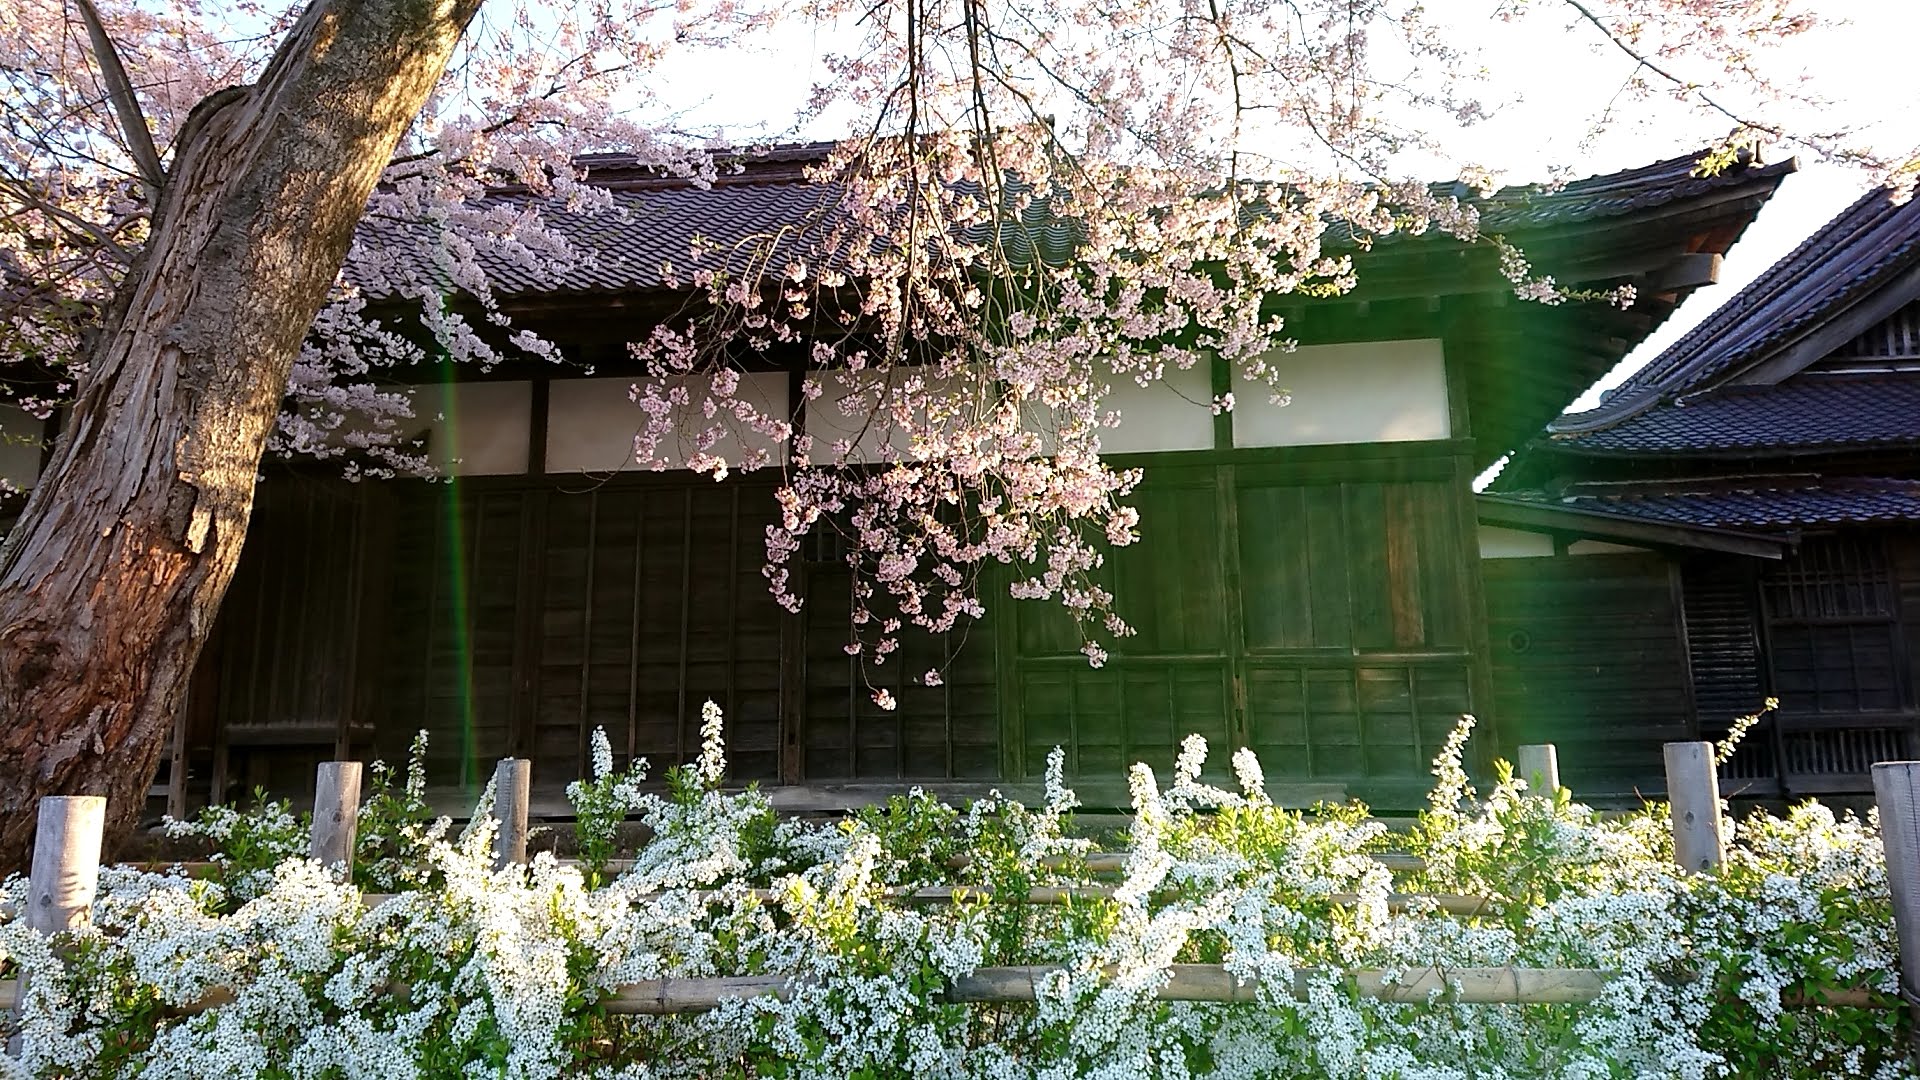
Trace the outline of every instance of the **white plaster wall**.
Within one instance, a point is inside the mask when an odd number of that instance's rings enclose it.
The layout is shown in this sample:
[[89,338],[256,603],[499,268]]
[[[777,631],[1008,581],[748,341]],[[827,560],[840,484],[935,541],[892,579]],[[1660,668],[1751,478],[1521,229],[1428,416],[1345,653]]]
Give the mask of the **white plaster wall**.
[[[632,387],[660,381],[646,378],[556,379],[550,383],[546,459],[547,471],[603,473],[651,468],[651,464],[634,461],[634,441],[646,418],[630,396]],[[783,372],[758,372],[742,375],[737,396],[766,416],[789,417],[788,376]],[[729,429],[709,450],[731,463],[741,461],[756,450],[766,449],[778,464],[785,451],[782,443],[728,420],[724,425]],[[710,424],[702,418],[681,423],[681,437],[664,439],[657,449],[667,468],[681,469],[696,450],[695,439]],[[696,388],[691,392],[696,410],[704,392]]]
[[414,418],[401,424],[410,435],[429,430],[428,451],[430,460],[444,474],[468,476],[517,474],[526,472],[531,422],[531,383],[524,381],[424,384],[411,387]]
[[[882,463],[898,457],[910,461],[917,454],[911,435],[885,416],[873,415],[888,387],[902,385],[903,380],[918,377],[929,381],[936,396],[944,389],[957,390],[963,383],[978,390],[984,389],[977,380],[953,378],[944,380],[915,368],[897,367],[885,373],[836,371],[810,373],[821,381],[822,395],[805,403],[805,430],[812,439],[808,457],[812,463],[830,463],[838,460],[833,443],[844,439],[853,445],[846,460],[857,463]],[[991,402],[955,402],[964,415],[983,415]]]
[[1549,557],[1554,556],[1554,545],[1551,537],[1544,534],[1480,524],[1478,528],[1479,552],[1483,559]]
[[1284,407],[1270,404],[1271,390],[1234,373],[1234,444],[1238,447],[1282,446],[1437,440],[1451,436],[1442,344],[1437,338],[1300,347],[1291,353],[1277,351],[1268,357],[1281,373],[1279,385],[1292,399]]
[[1099,437],[1104,453],[1122,453],[1210,449],[1214,447],[1211,366],[1203,362],[1185,370],[1170,367],[1161,379],[1144,388],[1125,376],[1116,378],[1104,403],[1105,410],[1121,414],[1120,426],[1102,430]]

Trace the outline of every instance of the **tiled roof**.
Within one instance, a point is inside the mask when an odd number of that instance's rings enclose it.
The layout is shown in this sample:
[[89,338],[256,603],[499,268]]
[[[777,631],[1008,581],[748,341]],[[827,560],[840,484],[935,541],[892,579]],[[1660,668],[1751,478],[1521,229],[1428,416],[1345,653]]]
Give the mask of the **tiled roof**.
[[[613,191],[618,212],[578,215],[511,189],[501,189],[492,206],[525,206],[531,200],[582,257],[557,275],[541,274],[533,262],[487,254],[481,257],[496,290],[511,295],[675,288],[696,268],[739,270],[767,258],[766,243],[777,236],[776,266],[795,254],[819,264],[843,197],[839,186],[808,182],[804,167],[826,156],[828,143],[775,148],[746,158],[741,172],[724,176],[707,189],[645,170],[629,155],[594,155],[585,159],[590,177]],[[1551,188],[1538,185],[1508,186],[1483,201],[1451,184],[1436,189],[1479,204],[1484,229],[1514,233],[1620,217],[1704,195],[1716,189],[1776,178],[1795,167],[1790,160],[1770,165],[1739,165],[1717,177],[1693,177],[1694,154]],[[1049,261],[1064,260],[1073,242],[1071,225],[1050,214],[1047,204],[1034,204],[1008,236],[1018,258],[1038,248]],[[364,247],[397,243],[407,226],[367,222],[357,236]]]
[[[793,175],[720,184],[704,189],[685,184],[616,187],[613,211],[589,214],[570,213],[550,204],[540,208],[550,228],[565,238],[578,255],[557,274],[547,272],[536,261],[518,261],[486,248],[479,257],[495,290],[511,295],[689,288],[688,278],[695,269],[741,272],[753,265],[765,266],[769,251],[783,263],[792,255],[817,258],[839,203],[839,189]],[[399,243],[406,226],[362,225],[358,239],[365,246]],[[502,195],[489,202],[493,205],[523,205],[524,196]]]
[[1920,199],[1896,204],[1888,189],[1878,189],[1859,199],[1612,392],[1600,408],[1563,417],[1548,427],[1553,434],[1582,434],[1608,427],[1684,394],[1705,392],[1719,381],[1756,364],[1852,306],[1920,261]]
[[1752,163],[1738,164],[1715,176],[1694,175],[1703,152],[1694,152],[1627,170],[1575,180],[1556,188],[1539,184],[1506,186],[1484,201],[1471,199],[1465,190],[1452,185],[1452,193],[1480,204],[1483,229],[1496,232],[1542,228],[1621,216],[1704,195],[1716,190],[1757,179],[1782,177],[1797,167],[1792,158],[1768,164]]
[[1803,450],[1920,443],[1920,377],[1804,376],[1773,386],[1733,386],[1686,402],[1662,404],[1608,427],[1577,435],[1553,435],[1553,444],[1598,454],[1675,453],[1707,454],[1759,450]]
[[1871,477],[1828,478],[1800,475],[1665,481],[1640,484],[1578,484],[1557,495],[1540,492],[1501,492],[1501,499],[1588,510],[1658,522],[1737,529],[1771,529],[1920,521],[1920,481]]

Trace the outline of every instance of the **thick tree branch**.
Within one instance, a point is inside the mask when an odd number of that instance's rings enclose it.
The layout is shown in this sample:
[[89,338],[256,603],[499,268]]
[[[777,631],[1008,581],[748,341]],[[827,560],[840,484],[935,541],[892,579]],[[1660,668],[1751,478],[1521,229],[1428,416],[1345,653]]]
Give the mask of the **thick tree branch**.
[[76,0],[109,98],[120,124],[128,149],[149,189],[149,201],[156,203],[165,182],[165,172],[132,83],[92,0]]

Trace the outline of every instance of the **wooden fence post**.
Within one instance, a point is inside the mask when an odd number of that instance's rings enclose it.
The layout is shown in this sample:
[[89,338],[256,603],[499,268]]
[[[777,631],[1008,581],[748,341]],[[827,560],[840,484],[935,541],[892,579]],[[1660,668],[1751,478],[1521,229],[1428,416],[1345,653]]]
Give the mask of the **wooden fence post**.
[[1914,1042],[1909,1055],[1920,1064],[1920,761],[1877,763],[1871,769],[1899,947],[1900,987],[1914,1023]]
[[1518,747],[1516,771],[1520,779],[1526,781],[1530,792],[1550,798],[1554,797],[1560,786],[1556,746],[1552,743],[1523,745]]
[[1725,857],[1717,766],[1712,742],[1666,742],[1664,753],[1676,862],[1688,871],[1701,872],[1717,870]]
[[508,758],[499,760],[494,776],[494,796],[493,815],[499,824],[493,844],[495,870],[527,862],[528,823],[530,796],[531,762],[527,759]]
[[346,877],[351,878],[361,794],[362,764],[351,761],[320,762],[317,769],[314,809],[310,839],[310,857],[326,867],[341,866]]
[[97,889],[106,800],[99,796],[46,796],[39,800],[36,836],[30,870],[30,886],[25,921],[28,928],[46,934],[72,929],[88,922]]

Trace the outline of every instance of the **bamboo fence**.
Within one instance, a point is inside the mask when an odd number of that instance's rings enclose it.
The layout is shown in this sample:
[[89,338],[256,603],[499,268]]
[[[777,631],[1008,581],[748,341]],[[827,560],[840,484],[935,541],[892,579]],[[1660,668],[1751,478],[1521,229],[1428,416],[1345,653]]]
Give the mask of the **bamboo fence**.
[[[1263,993],[1303,1000],[1314,981],[1330,977],[1359,997],[1389,1002],[1445,1001],[1486,1005],[1579,1005],[1595,1001],[1620,974],[1603,970],[1511,967],[1296,972],[1277,988],[1239,978],[1222,965],[1175,964],[1154,993],[1159,1000],[1232,1004],[1259,1002]],[[96,891],[104,801],[96,797],[48,797],[42,801],[25,919],[36,930],[49,933],[83,924]],[[1874,771],[1902,953],[1903,992],[1911,1000],[1920,965],[1920,762],[1878,764]],[[1710,743],[1670,747],[1667,758],[1677,856],[1690,872],[1713,873],[1725,855],[1717,824],[1719,796]],[[661,978],[612,987],[599,1005],[613,1015],[674,1015],[709,1011],[732,999],[791,995],[804,977],[772,974],[709,978]],[[332,865],[350,860],[358,811],[359,767],[356,763],[327,763],[320,766],[311,854]],[[1067,968],[1043,965],[982,968],[950,981],[942,992],[947,1002],[985,1004],[1033,1003]],[[527,801],[510,797],[493,850],[498,866],[526,863]],[[1789,1007],[1906,1008],[1900,999],[1860,988],[1787,995]],[[1393,893],[1388,907],[1474,916],[1494,910],[1486,897]],[[1065,904],[1114,896],[1112,887],[1091,885],[1030,888],[1021,899],[1034,904]],[[895,891],[889,899],[903,903],[952,903],[993,894],[982,887],[953,886]],[[1557,789],[1557,761],[1551,748],[1526,747],[1521,762]],[[496,774],[504,791],[525,790],[529,764],[509,759]],[[1080,860],[1088,871],[1111,874],[1124,868],[1125,855],[1101,852]],[[231,1000],[231,991],[217,987],[180,1013],[203,1011]],[[1417,871],[1422,864],[1408,855],[1375,856],[1396,872]],[[17,1008],[21,990],[16,982],[0,982],[0,1011]],[[369,908],[392,898],[382,894],[363,894]],[[1334,903],[1356,904],[1358,895],[1334,895]],[[1703,808],[1712,808],[1713,828],[1702,826]]]

